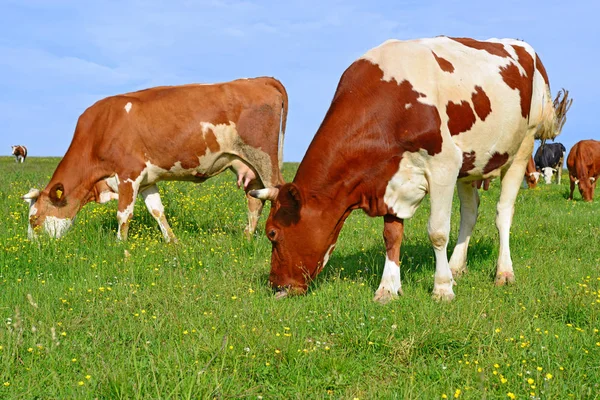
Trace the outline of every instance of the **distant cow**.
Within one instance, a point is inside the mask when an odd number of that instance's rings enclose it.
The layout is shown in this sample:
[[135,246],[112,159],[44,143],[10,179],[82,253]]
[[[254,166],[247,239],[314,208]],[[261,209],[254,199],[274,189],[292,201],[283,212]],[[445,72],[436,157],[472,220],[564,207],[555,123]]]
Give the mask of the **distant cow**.
[[557,173],[557,185],[561,183],[562,168],[566,151],[566,149],[564,145],[560,143],[547,143],[541,145],[537,150],[534,158],[536,169],[542,172],[546,184],[550,184],[552,181],[552,177],[555,172]]
[[[177,180],[201,182],[228,169],[237,174],[237,183],[246,191],[282,184],[281,167],[288,101],[284,86],[276,79],[263,77],[216,84],[196,84],[160,87],[109,97],[94,104],[80,116],[71,145],[55,171],[47,187],[41,192],[35,189],[22,197],[30,203],[29,220],[29,238],[34,237],[41,227],[53,237],[61,237],[71,225],[78,211],[89,201],[104,202],[118,198],[118,238],[126,240],[137,194],[140,193],[167,241],[176,239],[166,219],[156,183],[162,180]],[[264,202],[248,196],[248,220],[247,235],[254,233]]]
[[[385,302],[401,293],[399,258],[405,218],[411,218],[427,193],[430,197],[430,214],[428,231],[436,259],[433,292],[435,298],[449,300],[453,298],[453,276],[466,271],[467,248],[477,217],[479,201],[477,188],[472,185],[473,181],[501,177],[501,190],[496,219],[500,241],[495,283],[501,285],[515,280],[509,247],[509,237],[515,201],[536,138],[553,138],[559,134],[557,114],[553,105],[545,69],[532,47],[523,41],[508,39],[493,39],[482,41],[464,38],[439,37],[406,41],[390,40],[369,51],[355,62],[343,73],[329,109],[306,153],[292,182],[279,187],[253,191],[251,195],[273,201],[265,231],[272,244],[270,281],[279,296],[305,292],[309,283],[323,269],[334,249],[343,224],[353,210],[362,209],[371,217],[384,216],[383,235],[387,252],[381,283],[375,294],[375,301]],[[453,193],[456,184],[461,204],[461,221],[458,241],[449,263],[447,253]]]
[[594,192],[600,173],[600,141],[592,140],[584,140],[575,144],[570,151],[567,160],[567,167],[569,171],[570,185],[569,201],[573,199],[573,194],[575,186],[577,184],[584,201],[591,202],[593,198]]
[[16,156],[15,157],[15,162],[19,162],[23,163],[25,160],[27,156],[27,149],[25,146],[21,145],[13,145],[15,146],[11,146],[12,150],[12,155]]
[[535,165],[533,158],[534,157],[530,157],[528,162],[527,165],[524,177],[525,181],[526,182],[529,189],[532,189],[536,187],[540,177],[541,173],[536,170]]

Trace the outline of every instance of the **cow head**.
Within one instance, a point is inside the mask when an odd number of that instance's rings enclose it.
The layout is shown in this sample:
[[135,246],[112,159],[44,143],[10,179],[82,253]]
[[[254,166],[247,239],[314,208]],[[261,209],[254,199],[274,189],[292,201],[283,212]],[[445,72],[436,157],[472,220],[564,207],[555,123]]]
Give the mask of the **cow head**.
[[75,200],[69,202],[69,194],[65,193],[65,189],[62,183],[55,183],[50,187],[41,192],[36,189],[32,189],[22,197],[29,205],[29,218],[28,237],[32,240],[42,228],[52,237],[57,238],[63,236],[73,223],[74,218],[80,207],[80,202]]
[[546,184],[550,184],[551,183],[553,174],[558,171],[554,168],[550,167],[546,167],[542,168],[542,172]]
[[582,179],[576,181],[580,193],[584,201],[589,202],[593,201],[593,196],[596,185],[596,181],[595,177],[586,178]]
[[537,172],[531,172],[527,175],[527,179],[526,179],[528,187],[528,188],[532,189],[536,187],[538,182],[541,175],[541,173],[536,171]]
[[272,206],[265,228],[266,235],[272,244],[272,251],[271,268],[269,280],[271,285],[277,292],[277,297],[283,297],[289,294],[302,294],[306,292],[309,283],[322,269],[329,258],[342,225],[345,218],[339,219],[332,217],[328,210],[318,209],[311,206],[298,186],[292,183],[288,183],[278,188],[271,188],[249,191],[250,195],[259,199],[272,201]]

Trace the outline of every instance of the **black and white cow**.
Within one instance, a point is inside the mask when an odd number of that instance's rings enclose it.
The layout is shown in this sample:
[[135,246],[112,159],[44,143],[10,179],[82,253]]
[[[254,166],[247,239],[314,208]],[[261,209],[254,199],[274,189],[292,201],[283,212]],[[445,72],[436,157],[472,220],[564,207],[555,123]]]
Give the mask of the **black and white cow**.
[[542,173],[546,184],[550,184],[552,181],[553,172],[557,172],[557,184],[560,185],[562,168],[566,150],[565,146],[560,143],[542,144],[536,152],[534,159],[536,169]]

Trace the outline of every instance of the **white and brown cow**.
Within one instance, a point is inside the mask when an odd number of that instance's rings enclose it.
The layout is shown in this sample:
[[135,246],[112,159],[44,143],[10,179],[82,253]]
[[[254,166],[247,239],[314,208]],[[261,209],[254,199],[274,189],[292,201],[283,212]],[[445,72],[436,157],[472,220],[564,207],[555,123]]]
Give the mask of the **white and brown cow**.
[[23,163],[25,160],[27,156],[27,148],[23,145],[13,145],[12,147],[11,145],[12,152],[11,154],[15,156],[15,162],[19,162]]
[[524,179],[529,189],[533,189],[536,188],[538,182],[541,175],[542,174],[538,171],[536,169],[534,160],[532,156],[530,156],[526,168]]
[[[344,222],[353,209],[363,209],[370,217],[384,216],[384,238],[387,254],[381,282],[374,299],[384,303],[401,293],[399,258],[404,219],[412,217],[425,195],[429,192],[431,208],[428,231],[435,253],[436,265],[433,293],[435,298],[449,300],[453,298],[453,276],[466,271],[467,247],[477,216],[479,200],[473,181],[499,177],[502,181],[496,221],[500,239],[499,258],[497,262],[496,284],[501,285],[514,280],[509,244],[509,235],[516,197],[533,149],[534,138],[548,138],[558,135],[557,120],[544,67],[532,47],[525,42],[509,39],[481,41],[463,38],[439,37],[408,41],[390,40],[371,50],[352,64],[342,75],[330,107],[298,169],[294,181],[281,187],[252,191],[251,195],[273,201],[265,231],[272,244],[270,281],[280,297],[292,293],[305,293],[308,284],[323,268],[331,255]],[[461,204],[461,221],[458,242],[449,263],[446,251],[448,243],[453,193],[456,184]]]
[[[156,183],[162,180],[177,180],[201,182],[228,169],[236,173],[238,184],[246,191],[284,183],[280,172],[288,103],[286,90],[278,80],[266,77],[251,79],[242,79],[224,83],[158,87],[106,98],[95,103],[80,116],[71,145],[55,171],[47,187],[41,192],[34,189],[22,197],[30,203],[29,222],[29,236],[33,237],[42,226],[52,237],[61,237],[71,225],[78,211],[89,201],[105,202],[118,198],[118,238],[126,239],[137,195],[141,195],[167,241],[175,238],[166,219]],[[249,221],[246,231],[249,236],[254,232],[264,202],[247,195]]]
[[569,171],[570,183],[570,193],[568,199],[572,201],[575,185],[578,185],[580,193],[584,201],[588,202],[592,201],[597,182],[600,177],[600,141],[592,140],[583,140],[576,143],[571,149],[567,158],[567,167]]

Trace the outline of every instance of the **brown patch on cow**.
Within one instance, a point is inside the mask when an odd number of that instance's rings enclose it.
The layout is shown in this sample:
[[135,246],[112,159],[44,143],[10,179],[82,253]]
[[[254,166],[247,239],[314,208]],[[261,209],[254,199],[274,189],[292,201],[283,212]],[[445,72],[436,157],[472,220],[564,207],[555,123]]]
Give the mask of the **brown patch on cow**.
[[205,133],[204,137],[208,148],[212,153],[216,153],[220,150],[220,146],[214,133],[212,129],[210,129]]
[[458,178],[462,178],[468,176],[468,171],[469,171],[475,168],[475,162],[476,156],[475,151],[472,151],[468,153],[464,152],[462,153],[463,161],[458,176]]
[[523,118],[528,118],[530,110],[533,85],[533,80],[534,64],[533,59],[524,47],[513,45],[513,47],[518,57],[518,62],[523,68],[525,72],[525,76],[522,75],[517,65],[512,62],[505,66],[500,68],[500,74],[507,85],[512,89],[518,90],[520,94],[521,111]]
[[438,56],[435,52],[432,51],[432,54],[442,70],[449,73],[453,73],[455,68],[451,62],[443,58]]
[[483,174],[489,173],[503,166],[508,161],[509,155],[508,153],[502,153],[494,152],[492,156],[488,161],[483,170]]
[[549,85],[549,81],[547,73],[545,68],[539,57],[536,52],[536,59],[535,63],[536,65],[536,69],[542,76],[546,85]]
[[468,47],[476,49],[485,51],[493,55],[506,58],[510,58],[510,54],[506,50],[503,44],[499,43],[480,41],[475,40],[470,38],[449,38],[460,43]]
[[446,112],[448,116],[448,121],[447,125],[450,133],[453,136],[470,130],[476,120],[475,115],[470,105],[467,101],[463,101],[459,104],[449,101],[446,106]]
[[481,120],[481,121],[485,121],[486,117],[492,112],[490,99],[480,86],[475,86],[475,91],[472,95],[471,99],[476,113]]

